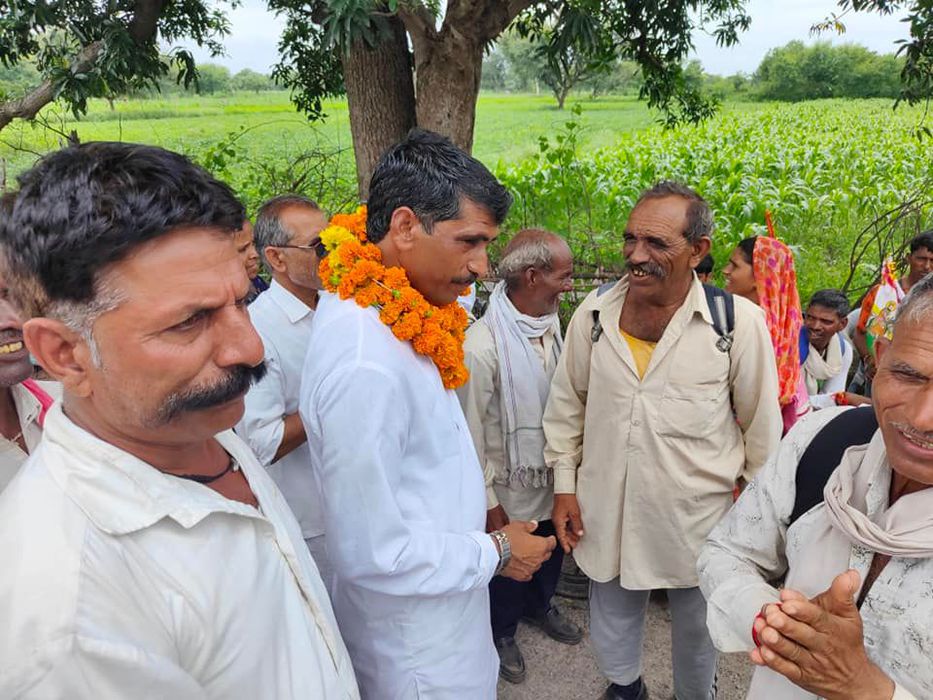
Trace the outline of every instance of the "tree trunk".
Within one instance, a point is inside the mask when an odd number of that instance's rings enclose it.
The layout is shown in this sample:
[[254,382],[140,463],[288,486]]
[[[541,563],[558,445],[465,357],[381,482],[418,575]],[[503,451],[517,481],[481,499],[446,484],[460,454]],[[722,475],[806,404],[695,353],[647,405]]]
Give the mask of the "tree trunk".
[[563,110],[566,97],[568,93],[568,89],[565,88],[561,88],[555,91],[555,95],[558,103],[558,110]]
[[392,29],[392,35],[372,50],[360,40],[354,43],[349,53],[342,58],[352,138],[357,171],[358,185],[361,201],[367,200],[370,180],[377,161],[385,150],[400,140],[416,124],[414,87],[410,54],[405,30],[399,18],[393,17],[388,20]]
[[472,149],[476,106],[480,83],[483,51],[481,39],[450,30],[445,27],[434,40],[415,43],[415,51],[417,87],[417,120],[419,126],[447,136],[458,146],[469,153]]

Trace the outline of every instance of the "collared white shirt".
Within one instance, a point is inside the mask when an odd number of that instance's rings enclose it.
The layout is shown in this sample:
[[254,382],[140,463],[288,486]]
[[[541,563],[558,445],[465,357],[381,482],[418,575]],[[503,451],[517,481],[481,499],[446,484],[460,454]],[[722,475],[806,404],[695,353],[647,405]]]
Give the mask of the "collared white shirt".
[[[508,480],[505,453],[505,430],[501,414],[499,362],[494,338],[486,322],[482,318],[467,329],[464,347],[466,365],[470,373],[469,381],[457,390],[479,459],[484,469],[488,510],[501,505],[511,520],[547,520],[551,518],[554,491],[552,485],[535,488],[510,485]],[[554,333],[549,331],[543,337],[528,340],[547,371],[547,361],[553,356]]]
[[365,699],[493,700],[496,693],[498,662],[489,622],[488,585],[499,559],[495,544],[484,531],[486,513],[483,475],[456,393],[445,389],[433,361],[415,353],[410,343],[397,340],[375,310],[324,293],[316,313],[302,381],[300,413],[307,430],[313,463],[327,497],[324,502],[327,550],[337,576],[333,592],[334,608]]
[[46,416],[43,442],[0,498],[0,698],[124,700],[128,698],[282,700],[315,698],[345,700],[359,697],[351,666],[322,583],[284,499],[243,442],[228,430],[215,438],[240,465],[260,505],[259,509],[228,499],[205,486],[165,474],[74,425],[56,404]]
[[[42,429],[39,422],[42,406],[37,397],[20,383],[9,387],[18,416],[23,438],[30,454],[36,449],[41,439]],[[0,492],[2,492],[28,458],[28,454],[16,443],[0,436]],[[61,385],[57,382],[44,382],[36,382],[49,396],[58,401],[61,397]]]
[[245,398],[246,410],[235,431],[246,441],[278,486],[299,522],[305,540],[323,534],[324,528],[320,488],[312,473],[308,443],[304,442],[288,454],[273,462],[284,433],[284,416],[298,412],[301,373],[307,351],[314,311],[274,280],[268,290],[257,298],[248,308],[250,318],[264,344],[267,373],[263,380],[252,387]]
[[[751,631],[755,616],[765,604],[780,601],[779,592],[769,583],[787,574],[786,586],[812,597],[830,587],[833,576],[808,588],[797,583],[810,558],[848,560],[848,567],[857,570],[864,583],[874,552],[843,537],[829,538],[824,534],[833,530],[822,502],[788,526],[795,502],[797,465],[807,447],[823,427],[845,409],[825,409],[803,419],[788,434],[773,457],[746,489],[723,521],[712,531],[698,561],[701,588],[708,601],[708,625],[713,641],[722,652],[734,652],[753,649]],[[860,608],[867,655],[899,685],[895,698],[933,698],[933,559],[892,557],[872,586]],[[891,468],[887,463],[881,431],[876,432],[861,466],[882,476],[871,483],[866,496],[866,515],[878,521],[888,507]],[[814,700],[815,696],[767,669],[758,669],[753,678],[748,700]],[[911,496],[926,498],[933,509],[933,488]],[[844,563],[835,574],[844,573]]]
[[[729,509],[736,479],[754,475],[778,444],[781,432],[776,363],[761,309],[736,295],[734,339],[730,354],[720,351],[702,285],[695,279],[682,306],[673,315],[654,350],[644,376],[641,380],[630,348],[617,329],[628,286],[626,277],[604,294],[590,293],[573,315],[551,388],[543,422],[547,443],[544,456],[555,471],[555,493],[577,493],[585,533],[574,551],[575,561],[590,578],[603,583],[620,576],[621,585],[630,590],[697,586],[695,561],[706,536]],[[598,310],[603,335],[593,342],[593,310]]]

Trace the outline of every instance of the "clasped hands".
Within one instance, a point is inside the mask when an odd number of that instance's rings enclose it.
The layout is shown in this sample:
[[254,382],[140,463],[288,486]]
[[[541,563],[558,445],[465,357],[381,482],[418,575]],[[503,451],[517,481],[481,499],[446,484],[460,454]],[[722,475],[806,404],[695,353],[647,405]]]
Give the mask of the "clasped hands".
[[519,521],[511,522],[501,505],[487,511],[487,532],[502,530],[508,538],[511,551],[511,558],[500,575],[522,582],[530,581],[533,575],[550,557],[557,543],[554,536],[542,537],[533,534],[539,525],[533,521],[527,522]]
[[862,622],[855,600],[860,582],[858,571],[849,570],[834,579],[829,589],[810,600],[797,591],[786,589],[781,590],[781,603],[765,605],[753,624],[759,646],[749,653],[754,664],[770,668],[800,687],[828,700],[891,700],[896,686],[878,667],[869,660],[865,651]]

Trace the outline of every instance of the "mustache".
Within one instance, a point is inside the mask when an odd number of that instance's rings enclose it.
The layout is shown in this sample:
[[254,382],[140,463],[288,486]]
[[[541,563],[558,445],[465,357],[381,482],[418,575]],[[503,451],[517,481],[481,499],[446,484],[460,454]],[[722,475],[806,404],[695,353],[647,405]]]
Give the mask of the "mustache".
[[470,286],[476,282],[479,276],[476,275],[472,275],[462,278],[454,278],[451,280],[453,284],[462,285],[460,286],[466,287]]
[[170,395],[161,406],[157,415],[157,423],[166,425],[184,413],[208,409],[228,402],[246,393],[252,384],[257,383],[267,374],[267,368],[264,361],[255,366],[237,365],[230,370],[217,382],[208,386],[197,386]]
[[921,441],[928,442],[933,442],[933,431],[929,431],[927,432],[918,430],[909,424],[891,421],[890,425],[901,432]]
[[628,271],[634,271],[636,270],[658,278],[664,278],[665,274],[663,268],[653,262],[649,262],[638,264],[633,264],[626,261],[625,268]]

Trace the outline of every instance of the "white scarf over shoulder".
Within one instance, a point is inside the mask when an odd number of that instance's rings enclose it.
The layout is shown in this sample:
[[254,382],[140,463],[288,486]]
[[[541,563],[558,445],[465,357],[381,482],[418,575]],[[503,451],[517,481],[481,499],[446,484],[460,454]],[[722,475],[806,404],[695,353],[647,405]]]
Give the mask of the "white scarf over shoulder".
[[807,358],[802,368],[808,394],[812,396],[821,393],[823,382],[837,375],[841,370],[843,362],[843,354],[844,350],[841,338],[838,333],[832,336],[826,349],[826,358],[811,344]]
[[[545,443],[542,422],[551,380],[562,345],[559,319],[556,313],[540,317],[533,317],[520,313],[508,298],[504,282],[499,282],[494,289],[484,318],[492,334],[496,347],[499,369],[501,412],[504,428],[507,473],[510,486],[541,487],[553,484],[553,471],[546,466],[543,454]],[[553,333],[552,357],[545,368],[529,340],[541,338],[549,332]]]
[[[808,545],[788,575],[785,586],[812,596],[828,588],[833,578],[848,568],[851,545],[861,545],[874,552],[896,557],[923,559],[933,556],[933,488],[902,496],[872,518],[867,515],[870,488],[887,496],[893,472],[885,456],[885,448],[880,429],[868,445],[855,446],[847,449],[839,466],[831,475],[824,490],[824,520],[807,531]],[[766,698],[770,700],[799,700],[817,697],[791,684],[781,676],[767,669],[757,669],[748,694],[749,699]]]

